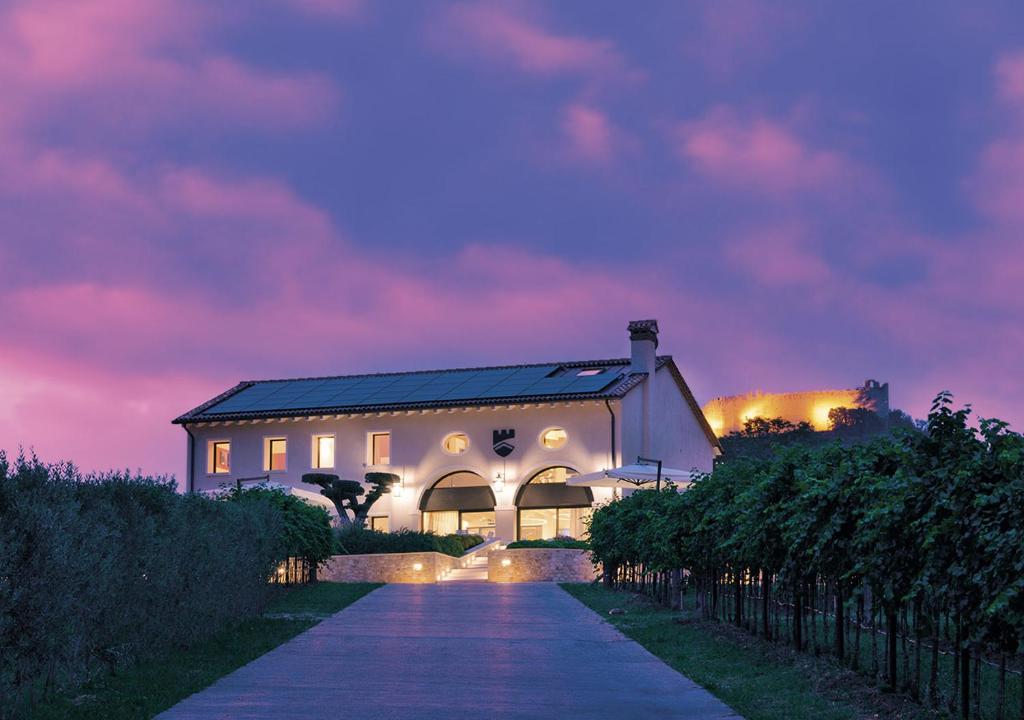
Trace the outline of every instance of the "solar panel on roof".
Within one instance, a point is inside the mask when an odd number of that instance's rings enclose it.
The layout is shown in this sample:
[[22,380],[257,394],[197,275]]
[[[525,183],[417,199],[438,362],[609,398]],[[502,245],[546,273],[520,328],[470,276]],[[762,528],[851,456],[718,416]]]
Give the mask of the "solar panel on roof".
[[579,366],[544,365],[514,368],[473,369],[439,372],[274,381],[259,382],[244,388],[233,395],[203,411],[204,416],[228,413],[287,411],[318,408],[355,408],[366,406],[420,403],[598,392],[621,380],[624,374],[599,363],[589,368],[602,368],[600,374],[578,375]]

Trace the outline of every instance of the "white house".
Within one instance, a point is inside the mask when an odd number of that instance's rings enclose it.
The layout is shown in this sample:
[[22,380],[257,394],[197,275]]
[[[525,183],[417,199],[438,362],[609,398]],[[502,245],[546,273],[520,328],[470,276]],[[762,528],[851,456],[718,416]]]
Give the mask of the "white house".
[[660,459],[668,467],[709,471],[720,444],[671,356],[657,356],[658,328],[656,320],[629,322],[630,358],[443,370],[243,382],[172,421],[188,431],[187,490],[208,492],[224,484],[268,480],[302,496],[329,505],[315,487],[301,482],[303,473],[321,471],[360,481],[368,470],[393,472],[402,482],[372,507],[371,524],[378,529],[420,528],[441,533],[468,531],[510,540],[579,535],[593,506],[611,497],[611,489],[567,486],[566,478],[635,462],[638,456]]

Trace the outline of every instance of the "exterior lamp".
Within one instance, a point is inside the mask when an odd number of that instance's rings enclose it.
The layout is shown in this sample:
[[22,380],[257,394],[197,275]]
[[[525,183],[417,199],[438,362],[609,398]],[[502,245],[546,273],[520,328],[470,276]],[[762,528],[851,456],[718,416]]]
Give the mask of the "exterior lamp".
[[405,475],[405,468],[403,465],[402,474],[398,483],[391,486],[391,493],[394,498],[401,498],[403,494],[404,489]]
[[423,567],[422,563],[418,562],[417,562],[413,564],[413,570],[417,572],[422,571]]
[[504,567],[509,567],[511,564],[511,560],[507,558],[503,559],[502,558],[501,565]]
[[503,492],[505,488],[505,481],[502,473],[496,473],[494,484],[494,488],[496,492]]

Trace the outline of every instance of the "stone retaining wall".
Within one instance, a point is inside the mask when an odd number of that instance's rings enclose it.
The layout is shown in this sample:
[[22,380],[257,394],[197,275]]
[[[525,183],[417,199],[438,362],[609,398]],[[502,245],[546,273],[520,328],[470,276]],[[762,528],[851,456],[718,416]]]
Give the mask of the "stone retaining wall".
[[444,575],[459,565],[460,559],[436,552],[412,552],[406,553],[347,555],[334,555],[318,573],[318,577],[323,580],[341,582],[425,583],[433,583],[442,579]]
[[491,551],[488,557],[488,581],[493,582],[589,582],[594,580],[597,576],[589,551],[578,549],[540,548],[517,548]]

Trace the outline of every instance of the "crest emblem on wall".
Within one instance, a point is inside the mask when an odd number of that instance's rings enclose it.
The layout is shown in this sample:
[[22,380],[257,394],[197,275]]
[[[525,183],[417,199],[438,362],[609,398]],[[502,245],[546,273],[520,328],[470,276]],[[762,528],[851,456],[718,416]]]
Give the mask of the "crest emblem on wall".
[[495,453],[500,457],[504,458],[511,454],[515,448],[512,441],[515,437],[515,429],[502,429],[493,431],[493,448]]

